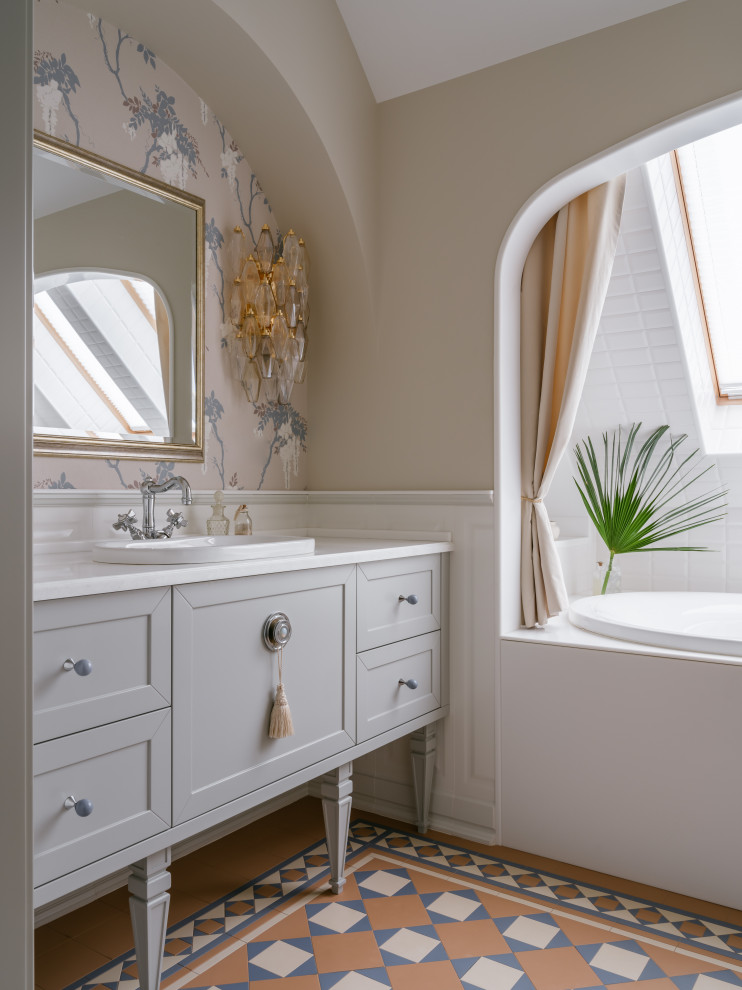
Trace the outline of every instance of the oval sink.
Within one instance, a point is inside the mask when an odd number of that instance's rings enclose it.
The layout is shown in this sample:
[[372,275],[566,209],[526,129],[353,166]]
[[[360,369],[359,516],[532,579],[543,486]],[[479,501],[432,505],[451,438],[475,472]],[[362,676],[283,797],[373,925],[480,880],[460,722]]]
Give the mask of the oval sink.
[[96,544],[92,552],[93,561],[101,562],[143,565],[166,564],[190,564],[302,555],[314,553],[315,543],[314,538],[251,535],[247,536],[206,536],[178,537],[171,539],[128,541],[109,541]]

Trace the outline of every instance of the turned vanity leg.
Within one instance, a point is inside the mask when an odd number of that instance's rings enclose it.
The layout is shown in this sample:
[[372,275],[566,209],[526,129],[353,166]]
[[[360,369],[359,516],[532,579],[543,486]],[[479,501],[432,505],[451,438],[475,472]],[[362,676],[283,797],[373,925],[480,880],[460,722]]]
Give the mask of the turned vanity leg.
[[434,723],[410,734],[410,749],[417,816],[417,828],[420,833],[427,832],[429,825],[429,815],[436,750],[436,727]]
[[171,861],[170,849],[168,849],[133,864],[128,884],[130,896],[129,900],[140,985],[141,990],[159,990],[161,976],[170,897],[169,892],[171,877],[168,871]]
[[339,893],[345,883],[344,871],[352,800],[352,763],[346,763],[321,778],[321,795],[331,873],[330,885],[333,893]]

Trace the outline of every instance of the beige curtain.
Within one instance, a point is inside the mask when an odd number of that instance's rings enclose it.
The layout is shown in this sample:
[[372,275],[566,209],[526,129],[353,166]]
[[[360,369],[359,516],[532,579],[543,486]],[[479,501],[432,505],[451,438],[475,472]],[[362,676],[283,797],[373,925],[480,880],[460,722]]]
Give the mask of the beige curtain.
[[623,176],[591,190],[569,203],[542,229],[530,251],[524,269],[521,293],[521,496],[522,511],[521,586],[523,624],[527,627],[541,625],[568,606],[567,594],[544,500],[570,439],[613,264],[626,183]]

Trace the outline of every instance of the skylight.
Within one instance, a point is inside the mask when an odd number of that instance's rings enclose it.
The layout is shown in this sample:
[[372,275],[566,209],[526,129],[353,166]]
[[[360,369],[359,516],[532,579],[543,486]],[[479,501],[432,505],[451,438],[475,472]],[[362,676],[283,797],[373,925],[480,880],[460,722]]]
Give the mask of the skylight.
[[742,179],[742,124],[676,150],[676,154],[690,233],[691,245],[698,276],[713,368],[720,398],[742,400]]
[[48,274],[36,280],[34,300],[34,370],[45,385],[35,392],[34,428],[41,433],[68,429],[91,436],[128,435],[157,442],[169,435],[165,388],[169,377],[168,359],[170,323],[152,285],[134,277],[91,271]]

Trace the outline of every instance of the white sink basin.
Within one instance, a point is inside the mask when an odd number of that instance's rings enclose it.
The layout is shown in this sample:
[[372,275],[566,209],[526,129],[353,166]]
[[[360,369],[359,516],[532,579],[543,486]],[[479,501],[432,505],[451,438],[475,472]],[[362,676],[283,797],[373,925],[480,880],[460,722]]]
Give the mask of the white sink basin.
[[170,539],[129,541],[114,540],[96,544],[92,552],[93,561],[142,565],[169,564],[188,564],[306,555],[314,552],[315,542],[313,538],[277,537],[254,535],[250,536],[206,536],[178,537]]

